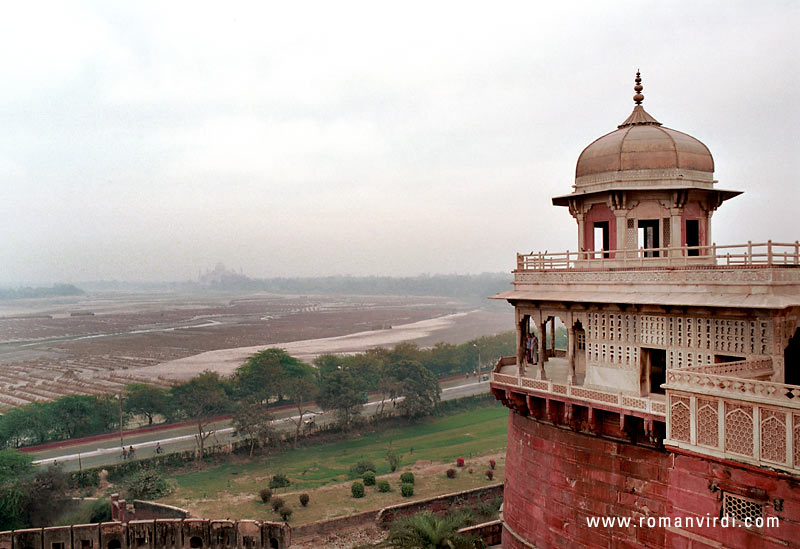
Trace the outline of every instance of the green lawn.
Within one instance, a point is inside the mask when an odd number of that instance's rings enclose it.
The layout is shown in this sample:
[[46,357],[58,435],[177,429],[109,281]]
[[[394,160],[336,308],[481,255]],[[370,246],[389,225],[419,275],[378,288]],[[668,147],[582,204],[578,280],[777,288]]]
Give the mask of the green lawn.
[[[418,477],[431,477],[417,483],[416,496],[423,497],[485,485],[489,482],[483,474],[488,467],[488,456],[493,455],[501,463],[494,481],[502,480],[502,458],[506,443],[508,410],[499,404],[455,413],[449,416],[428,419],[419,424],[385,429],[379,433],[355,434],[344,440],[284,451],[266,457],[258,456],[251,460],[239,459],[197,471],[183,472],[171,476],[178,487],[174,493],[161,501],[189,508],[194,515],[212,518],[222,517],[276,519],[270,507],[261,503],[257,495],[260,488],[267,487],[270,477],[276,473],[286,474],[292,482],[291,486],[274,491],[277,496],[284,497],[295,511],[291,523],[305,522],[388,505],[402,501],[397,488],[396,478],[402,470],[414,470]],[[378,466],[377,476],[390,479],[394,491],[381,495],[368,486],[368,496],[359,501],[349,497],[349,486],[353,479],[349,472],[350,466],[362,459],[372,461]],[[468,464],[455,480],[445,479],[441,471],[459,457],[465,458]],[[402,454],[402,463],[397,473],[391,475],[385,456],[388,447]],[[308,509],[300,508],[296,498],[299,492],[309,492],[312,502]],[[466,473],[469,466],[476,471],[472,474]]]

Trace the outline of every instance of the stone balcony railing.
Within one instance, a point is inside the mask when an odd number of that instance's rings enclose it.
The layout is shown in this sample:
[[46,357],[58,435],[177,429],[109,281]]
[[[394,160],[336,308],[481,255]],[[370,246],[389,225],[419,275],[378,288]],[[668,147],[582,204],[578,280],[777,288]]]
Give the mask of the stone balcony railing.
[[666,388],[669,411],[667,418],[667,436],[663,444],[714,457],[739,461],[800,475],[800,386],[790,385],[759,380],[771,366],[768,360],[754,360],[682,370],[668,370]]
[[733,245],[694,246],[606,250],[600,251],[582,251],[578,252],[517,254],[517,272],[564,270],[589,270],[619,268],[690,267],[703,267],[782,266],[789,265],[800,266],[800,242],[788,243],[775,243],[768,241],[764,243],[752,243]]
[[560,400],[566,400],[592,407],[625,410],[637,415],[650,415],[655,416],[663,421],[666,415],[666,406],[663,394],[642,397],[568,383],[566,379],[567,375],[566,359],[551,358],[548,362],[548,375],[551,379],[542,380],[528,375],[518,375],[516,357],[503,357],[496,363],[490,380],[494,386],[515,389],[529,390],[540,394],[549,395]]

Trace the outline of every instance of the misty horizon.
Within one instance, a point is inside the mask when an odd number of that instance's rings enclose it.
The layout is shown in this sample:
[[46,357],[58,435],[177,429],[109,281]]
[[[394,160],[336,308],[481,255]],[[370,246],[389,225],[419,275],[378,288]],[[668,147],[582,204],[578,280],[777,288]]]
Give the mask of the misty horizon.
[[110,5],[96,2],[9,5],[0,34],[0,105],[5,127],[0,148],[0,286],[104,281],[161,282],[190,280],[219,261],[254,278],[342,276],[416,276],[422,273],[506,273],[514,269],[516,252],[576,250],[577,225],[566,209],[551,205],[551,197],[571,193],[577,156],[595,139],[613,130],[631,113],[634,73],[641,68],[646,110],[667,127],[690,134],[706,144],[714,157],[717,188],[745,191],[713,214],[713,242],[795,242],[799,199],[793,182],[799,169],[798,51],[795,34],[800,8],[793,2],[710,2],[527,4],[406,3],[400,6],[360,2],[319,3],[273,7],[251,2],[228,7],[190,3]]

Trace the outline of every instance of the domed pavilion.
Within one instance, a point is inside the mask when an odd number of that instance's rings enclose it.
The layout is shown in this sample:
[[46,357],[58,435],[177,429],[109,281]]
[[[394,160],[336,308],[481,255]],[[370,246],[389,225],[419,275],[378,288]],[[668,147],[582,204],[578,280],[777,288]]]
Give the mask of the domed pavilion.
[[[800,480],[800,244],[771,242],[719,245],[712,240],[711,221],[715,209],[741,192],[719,189],[714,178],[714,160],[708,147],[696,138],[666,127],[644,109],[641,76],[636,72],[633,113],[613,131],[591,142],[578,157],[572,193],[553,198],[553,205],[567,207],[579,226],[575,252],[518,254],[512,290],[494,297],[508,301],[516,311],[517,354],[499,359],[491,375],[491,392],[510,409],[503,514],[503,547],[775,547],[794,544],[800,528],[800,492],[794,488]],[[591,525],[605,516],[630,521],[606,527]]]

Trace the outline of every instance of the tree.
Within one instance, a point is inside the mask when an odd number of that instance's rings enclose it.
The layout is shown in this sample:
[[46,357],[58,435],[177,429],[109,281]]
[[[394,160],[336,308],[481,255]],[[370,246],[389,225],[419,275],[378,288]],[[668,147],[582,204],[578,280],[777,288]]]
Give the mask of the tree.
[[7,481],[27,477],[33,470],[32,457],[16,450],[0,450],[0,485]]
[[64,438],[68,439],[112,430],[117,425],[119,420],[114,404],[106,397],[99,397],[91,395],[68,395],[45,404],[48,416],[52,419],[54,429]]
[[69,487],[67,475],[58,467],[51,467],[46,469],[40,469],[28,480],[23,482],[25,497],[23,504],[23,519],[26,524],[32,526],[51,526],[64,507],[65,503],[69,498],[67,494]]
[[325,411],[334,411],[341,426],[346,429],[350,424],[353,418],[359,414],[363,405],[364,385],[364,380],[355,375],[351,370],[340,366],[337,370],[330,370],[326,373],[321,373],[319,393],[316,400],[321,409]]
[[303,425],[303,417],[311,410],[303,404],[315,399],[317,387],[314,370],[311,366],[290,355],[284,349],[272,348],[260,352],[250,357],[247,362],[238,368],[235,377],[235,384],[240,395],[265,403],[274,398],[278,400],[288,399],[297,410],[297,415],[290,419],[295,425],[294,445],[296,446],[300,431]]
[[273,425],[273,417],[265,407],[260,403],[252,400],[241,403],[233,418],[233,423],[238,433],[240,433],[250,445],[249,455],[252,457],[255,446],[272,439],[276,437],[277,432]]
[[303,417],[312,410],[306,404],[316,398],[318,389],[314,375],[313,369],[307,364],[303,364],[302,372],[298,372],[294,375],[289,376],[285,381],[284,390],[285,394],[293,404],[298,414],[290,418],[295,425],[295,429],[293,445],[296,448],[300,431],[303,425]]
[[15,450],[2,450],[0,454],[0,530],[5,530],[17,528],[24,526],[23,509],[25,501],[26,492],[22,481],[31,476],[33,470],[32,457]]
[[266,403],[273,397],[280,398],[278,385],[281,374],[281,356],[285,351],[278,349],[267,349],[249,357],[247,361],[237,369],[234,375],[234,384],[239,395]]
[[206,439],[214,434],[215,430],[207,430],[210,423],[210,418],[229,411],[231,407],[231,402],[227,394],[222,380],[216,372],[206,371],[187,382],[174,387],[172,391],[175,406],[188,418],[196,423],[197,431],[195,437],[198,450],[198,458],[202,460]]
[[168,403],[167,390],[149,385],[140,383],[134,384],[130,384],[126,387],[124,403],[125,411],[132,414],[145,416],[148,420],[148,425],[152,425],[155,414],[156,415],[168,416]]
[[414,418],[429,414],[435,409],[440,400],[441,389],[433,373],[416,360],[402,360],[392,365],[392,374],[399,383],[398,395],[402,398],[398,403],[398,408],[402,415]]
[[408,549],[436,549],[440,548],[461,549],[474,549],[474,540],[458,532],[461,521],[460,517],[450,515],[440,518],[429,512],[422,512],[412,515],[398,518],[392,523],[387,542],[390,547]]
[[387,400],[394,403],[400,393],[400,382],[393,374],[392,365],[385,353],[374,357],[373,362],[375,371],[372,377],[377,378],[377,385],[375,388],[380,396],[380,401],[375,410],[375,416],[378,417],[384,416]]

